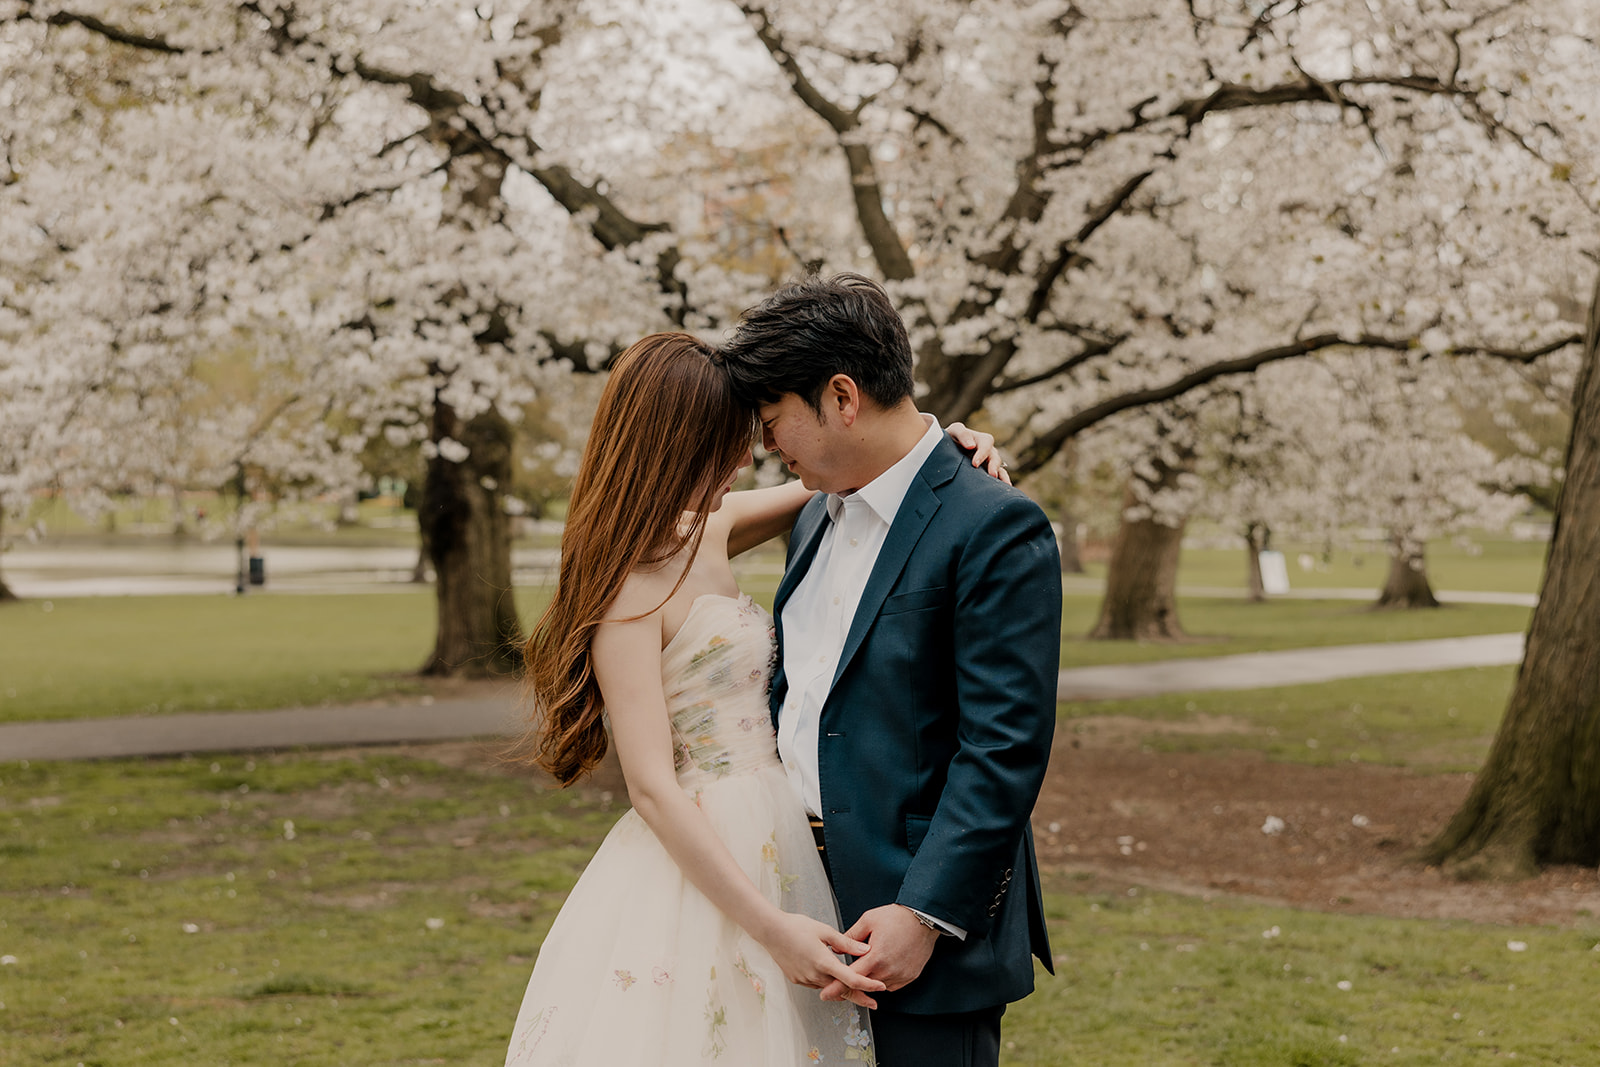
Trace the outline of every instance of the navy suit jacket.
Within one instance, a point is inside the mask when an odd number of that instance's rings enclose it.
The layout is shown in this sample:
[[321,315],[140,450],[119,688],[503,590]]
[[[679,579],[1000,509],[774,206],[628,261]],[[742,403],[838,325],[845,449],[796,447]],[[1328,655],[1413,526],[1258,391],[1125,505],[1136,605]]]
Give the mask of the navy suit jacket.
[[[1062,598],[1059,557],[1052,529],[1041,510],[1025,495],[971,466],[969,458],[947,438],[942,440],[911,483],[864,590],[821,714],[818,741],[821,811],[833,885],[846,927],[871,908],[897,901],[965,928],[966,941],[941,936],[921,977],[896,993],[874,994],[884,1009],[924,1015],[971,1011],[1019,1000],[1033,990],[1032,955],[1052,967],[1029,820],[1046,768],[1054,730]],[[820,494],[802,510],[791,536],[786,571],[774,601],[782,643],[782,608],[811,564],[829,517]],[[775,721],[789,687],[780,667],[770,694]]]

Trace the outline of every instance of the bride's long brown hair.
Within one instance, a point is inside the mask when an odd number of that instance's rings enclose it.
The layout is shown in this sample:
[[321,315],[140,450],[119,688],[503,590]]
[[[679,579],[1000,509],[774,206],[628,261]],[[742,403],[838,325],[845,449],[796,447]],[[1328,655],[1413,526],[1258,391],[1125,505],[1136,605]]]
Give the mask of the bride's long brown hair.
[[715,348],[686,333],[662,333],[640,339],[619,357],[603,392],[571,495],[563,537],[557,590],[523,650],[534,715],[529,731],[514,745],[509,758],[539,766],[566,785],[590,771],[608,750],[602,700],[590,658],[590,641],[627,577],[637,569],[662,564],[681,553],[689,560],[697,553],[715,493],[733,476],[755,433],[755,414],[736,400],[726,375],[713,361]]

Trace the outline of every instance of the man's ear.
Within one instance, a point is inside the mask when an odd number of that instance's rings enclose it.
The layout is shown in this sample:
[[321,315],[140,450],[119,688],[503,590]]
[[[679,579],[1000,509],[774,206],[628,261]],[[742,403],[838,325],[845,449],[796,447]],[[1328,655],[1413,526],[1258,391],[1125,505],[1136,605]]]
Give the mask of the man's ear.
[[822,400],[824,407],[837,415],[844,427],[852,426],[861,413],[862,399],[859,387],[847,374],[835,374],[824,386]]

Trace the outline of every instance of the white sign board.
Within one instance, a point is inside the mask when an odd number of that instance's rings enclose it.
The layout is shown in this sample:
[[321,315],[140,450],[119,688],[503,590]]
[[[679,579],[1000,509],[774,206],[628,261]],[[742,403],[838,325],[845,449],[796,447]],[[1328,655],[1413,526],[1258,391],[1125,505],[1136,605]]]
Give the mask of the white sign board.
[[1282,595],[1290,592],[1290,587],[1285,557],[1281,552],[1273,550],[1260,551],[1258,557],[1264,593],[1271,595]]

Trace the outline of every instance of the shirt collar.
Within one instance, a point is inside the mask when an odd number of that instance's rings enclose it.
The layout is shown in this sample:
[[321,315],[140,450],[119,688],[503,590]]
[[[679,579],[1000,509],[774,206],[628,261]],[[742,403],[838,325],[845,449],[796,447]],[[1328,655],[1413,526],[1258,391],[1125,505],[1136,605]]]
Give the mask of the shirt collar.
[[[866,485],[849,495],[864,502],[884,523],[891,526],[914,478],[943,437],[944,432],[936,419],[924,413],[923,418],[930,424],[924,434],[906,455]],[[827,494],[826,504],[831,520],[838,522],[843,511],[846,497],[838,494]]]

